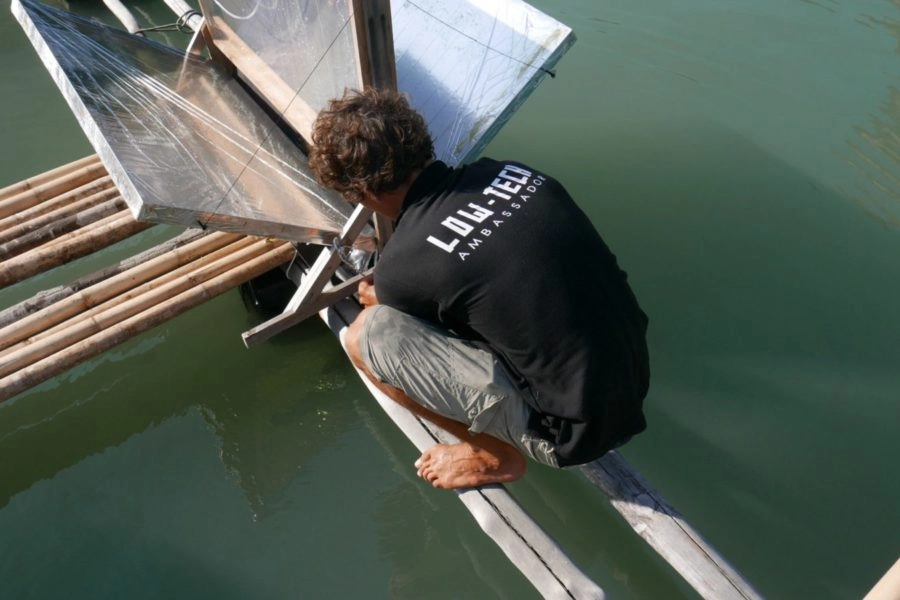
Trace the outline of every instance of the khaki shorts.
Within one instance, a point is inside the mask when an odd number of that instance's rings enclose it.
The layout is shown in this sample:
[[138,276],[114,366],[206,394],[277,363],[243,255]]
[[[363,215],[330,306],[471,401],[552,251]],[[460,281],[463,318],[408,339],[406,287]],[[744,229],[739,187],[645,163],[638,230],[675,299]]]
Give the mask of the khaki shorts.
[[372,374],[384,383],[402,390],[414,400],[430,410],[468,426],[471,433],[484,433],[510,443],[532,458],[544,464],[558,466],[553,443],[530,433],[527,426],[533,410],[523,399],[523,393],[510,380],[500,362],[489,352],[433,324],[384,305],[378,305],[369,309],[360,336],[360,346],[362,357]]

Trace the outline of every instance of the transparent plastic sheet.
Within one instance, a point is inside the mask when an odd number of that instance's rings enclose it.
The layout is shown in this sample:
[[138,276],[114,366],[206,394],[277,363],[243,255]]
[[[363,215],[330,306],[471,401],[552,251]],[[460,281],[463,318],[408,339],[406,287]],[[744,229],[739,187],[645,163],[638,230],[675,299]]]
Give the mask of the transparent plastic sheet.
[[[439,158],[453,166],[476,157],[575,40],[571,29],[519,0],[391,0],[391,15],[398,85],[428,122]],[[350,0],[199,0],[216,44],[249,83],[308,141],[311,122],[329,99],[341,96],[345,88],[358,88],[362,79],[354,38]]]
[[413,105],[425,116],[434,139],[437,157],[452,165],[467,162],[476,157],[576,40],[571,29],[519,0],[391,0],[398,88],[409,94]]
[[[330,243],[352,210],[342,198],[316,184],[300,151],[237,81],[207,61],[28,0],[13,0],[13,10],[138,219],[274,236],[303,242]],[[392,0],[391,6],[398,84],[429,123],[438,157],[453,166],[476,157],[575,40],[570,29],[519,0]],[[294,0],[201,0],[214,24],[213,33],[244,77],[290,124],[292,107],[305,107],[307,120],[333,97],[359,80],[349,0],[298,2]],[[367,229],[358,245],[371,248],[371,230]]]
[[360,88],[362,79],[352,20],[352,9],[350,0],[200,0],[200,5],[216,46],[235,66],[242,75],[285,120],[307,140],[316,115],[332,98],[341,96],[345,88]]
[[137,219],[196,226],[324,244],[332,241],[353,209],[338,195],[319,186],[306,165],[306,158],[234,79],[207,61],[29,0],[14,0],[12,8]]

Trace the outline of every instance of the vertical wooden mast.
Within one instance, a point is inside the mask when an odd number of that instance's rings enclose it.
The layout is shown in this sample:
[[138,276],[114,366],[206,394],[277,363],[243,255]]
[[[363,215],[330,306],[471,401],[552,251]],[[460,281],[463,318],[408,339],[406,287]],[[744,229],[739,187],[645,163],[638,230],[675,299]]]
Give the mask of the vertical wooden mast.
[[[301,321],[317,313],[321,309],[354,293],[357,283],[366,273],[353,278],[324,292],[341,262],[339,252],[341,248],[351,245],[369,220],[374,220],[378,251],[382,250],[392,232],[392,224],[390,220],[358,204],[333,247],[324,248],[311,268],[304,281],[281,314],[244,333],[242,337],[248,347],[265,340]],[[358,85],[360,89],[371,87],[383,89],[396,89],[397,81],[389,0],[346,0],[350,3],[351,19],[360,74]]]

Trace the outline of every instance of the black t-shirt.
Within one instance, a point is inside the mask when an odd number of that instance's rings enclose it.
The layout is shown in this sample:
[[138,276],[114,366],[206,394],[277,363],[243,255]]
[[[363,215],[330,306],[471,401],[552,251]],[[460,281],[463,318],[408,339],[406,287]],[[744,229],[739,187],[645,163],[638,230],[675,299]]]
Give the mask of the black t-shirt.
[[589,220],[557,181],[516,162],[500,162],[485,158],[456,170],[436,161],[423,171],[409,190],[393,235],[375,269],[375,288],[379,301],[406,313],[436,322],[462,336],[485,344],[505,365],[539,415],[528,426],[556,444],[560,467],[590,461],[646,427],[641,407],[648,388],[649,370],[645,337],[647,321],[626,281],[626,276]]

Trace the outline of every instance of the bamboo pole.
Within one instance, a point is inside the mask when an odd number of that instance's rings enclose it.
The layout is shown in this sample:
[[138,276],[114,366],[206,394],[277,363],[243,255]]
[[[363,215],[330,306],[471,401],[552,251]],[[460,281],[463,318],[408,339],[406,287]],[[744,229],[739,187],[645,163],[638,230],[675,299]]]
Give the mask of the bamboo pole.
[[118,191],[113,184],[110,177],[106,176],[95,180],[23,211],[14,214],[0,221],[0,242],[5,242],[42,226],[54,220],[84,209],[119,195]]
[[[230,270],[240,268],[241,264],[269,251],[273,244],[269,239],[252,240],[251,245],[245,247],[216,261],[138,296],[119,302],[115,298],[107,309],[84,319],[77,319],[74,323],[47,336],[33,343],[28,343],[0,355],[0,377],[4,377],[52,354],[77,343],[89,336],[114,326],[120,322],[191,288],[201,284]],[[292,246],[286,242],[274,242],[277,246],[286,245],[293,251]]]
[[[56,252],[65,251],[65,248],[69,247],[72,241],[82,237],[89,237],[99,231],[104,231],[117,228],[119,223],[127,223],[135,220],[128,209],[123,209],[117,212],[78,230],[54,239],[43,245],[41,249],[52,250]],[[107,244],[102,244],[103,239],[101,236],[100,243],[93,251],[106,247]]]
[[123,25],[129,33],[134,34],[138,32],[140,27],[136,19],[129,9],[119,0],[103,0],[104,4]]
[[52,268],[113,244],[152,226],[148,223],[135,221],[126,209],[77,231],[65,235],[50,243],[23,253],[0,264],[0,289]]
[[239,239],[241,234],[214,232],[194,239],[182,246],[169,249],[165,252],[133,266],[71,293],[54,302],[35,310],[21,312],[11,318],[0,320],[0,351],[5,349],[40,332],[45,331],[73,316],[88,310],[116,296],[192,262]]
[[897,600],[900,596],[900,558],[893,565],[866,595],[863,600]]
[[629,524],[702,598],[720,600],[759,600],[761,596],[674,508],[614,450],[599,458],[578,468],[607,495],[611,504]]
[[107,171],[101,163],[92,163],[81,167],[58,178],[53,179],[35,187],[20,192],[0,202],[0,218],[5,218],[15,213],[34,206],[46,200],[106,175]]
[[51,241],[61,236],[91,224],[109,216],[120,212],[127,207],[120,195],[106,201],[76,213],[67,215],[42,227],[4,243],[0,243],[0,260],[5,260],[26,251]]
[[199,229],[188,229],[177,236],[140,253],[122,260],[114,264],[77,279],[71,283],[41,291],[29,298],[0,312],[0,327],[5,327],[66,298],[84,289],[111,278],[137,266],[153,260],[158,257],[186,246],[198,240],[213,234]]
[[65,175],[71,172],[100,161],[99,155],[93,154],[71,162],[13,184],[0,188],[0,201],[7,199],[12,196],[39,186],[49,181]]
[[[7,356],[14,354],[20,350],[39,343],[48,338],[83,321],[88,321],[117,306],[136,299],[142,298],[146,301],[154,291],[174,281],[185,281],[184,277],[193,278],[198,272],[204,277],[212,276],[205,270],[212,265],[212,269],[221,268],[229,268],[229,263],[222,263],[236,253],[259,241],[258,237],[241,237],[226,245],[183,265],[149,280],[120,294],[111,296],[101,301],[92,301],[91,297],[86,298],[88,306],[81,312],[67,302],[58,310],[48,310],[50,318],[45,319],[36,317],[24,323],[23,331],[19,331],[19,323],[8,328],[13,330],[9,342],[2,342],[3,349],[0,353],[0,366]],[[30,337],[21,335],[27,331],[31,331]],[[83,297],[71,299],[77,303]],[[258,251],[263,251],[265,247],[257,246]],[[69,314],[64,318],[60,318],[64,312]],[[169,296],[179,290],[168,292]],[[252,258],[253,254],[249,254],[245,258]],[[18,340],[13,346],[13,340]]]
[[151,305],[148,309],[73,345],[58,353],[49,356],[15,373],[0,379],[0,401],[8,399],[134,336],[160,324],[216,296],[290,260],[295,252],[289,243],[276,244],[267,252],[247,262],[208,281],[200,283],[165,301]]

